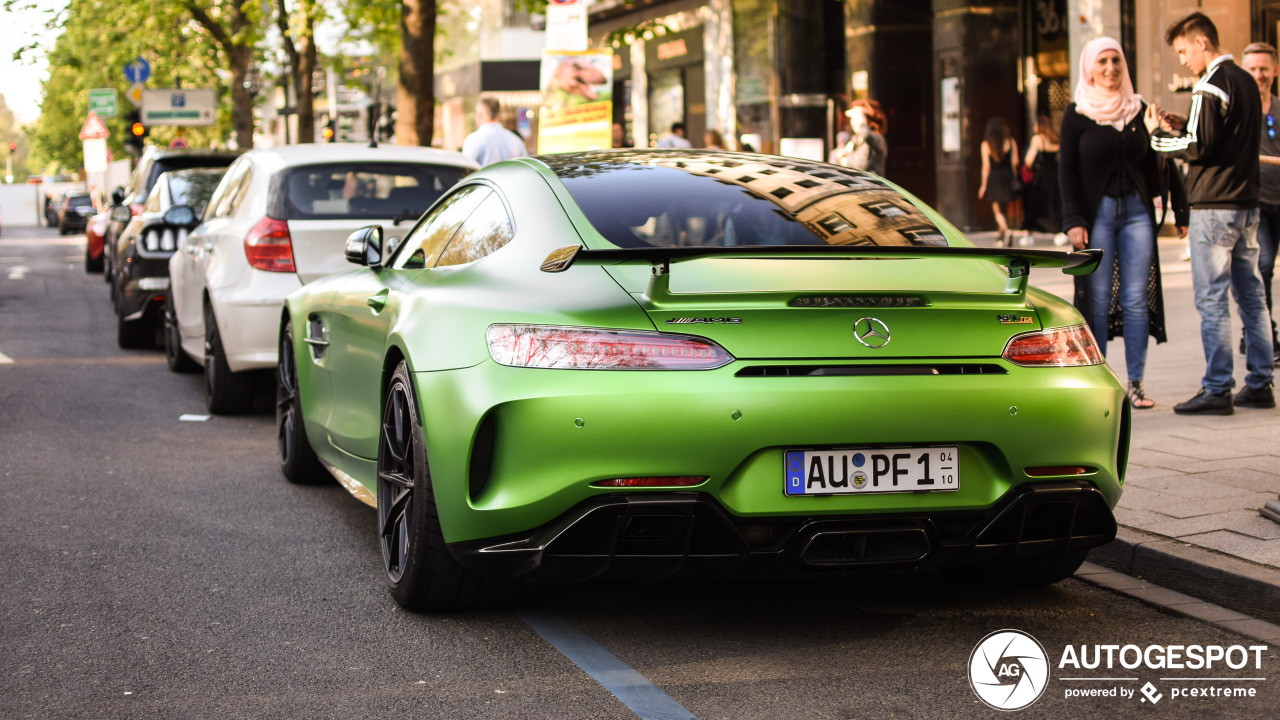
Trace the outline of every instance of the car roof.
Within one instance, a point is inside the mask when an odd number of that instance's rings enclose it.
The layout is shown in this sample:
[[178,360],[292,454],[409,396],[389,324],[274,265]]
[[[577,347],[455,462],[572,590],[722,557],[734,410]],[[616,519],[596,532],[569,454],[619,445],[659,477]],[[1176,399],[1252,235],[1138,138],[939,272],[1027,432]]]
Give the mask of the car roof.
[[390,145],[384,144],[374,148],[364,144],[348,143],[314,143],[255,149],[244,154],[256,164],[272,172],[287,167],[335,162],[407,162],[446,165],[474,169],[479,167],[476,163],[461,153],[426,147]]

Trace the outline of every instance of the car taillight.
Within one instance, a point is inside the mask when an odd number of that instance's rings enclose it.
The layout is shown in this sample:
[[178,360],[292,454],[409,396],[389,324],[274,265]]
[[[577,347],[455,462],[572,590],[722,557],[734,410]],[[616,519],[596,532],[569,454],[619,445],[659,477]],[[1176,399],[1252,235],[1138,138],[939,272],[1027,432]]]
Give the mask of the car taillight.
[[624,488],[637,487],[687,487],[697,485],[707,480],[707,476],[653,476],[649,477],[632,477],[598,481],[590,484],[595,487],[620,487]]
[[136,216],[142,213],[144,208],[144,204],[138,203],[134,203],[129,205],[132,216]]
[[265,217],[249,231],[244,241],[244,247],[247,260],[252,267],[270,272],[295,272],[295,266],[288,227],[286,221]]
[[700,337],[665,333],[532,325],[496,324],[487,329],[487,337],[490,354],[497,363],[508,366],[567,369],[704,370],[721,367],[733,361],[733,357],[716,343]]
[[1018,335],[1010,339],[1002,356],[1011,363],[1022,366],[1050,366],[1059,367],[1097,365],[1104,362],[1093,335],[1086,325],[1046,330]]

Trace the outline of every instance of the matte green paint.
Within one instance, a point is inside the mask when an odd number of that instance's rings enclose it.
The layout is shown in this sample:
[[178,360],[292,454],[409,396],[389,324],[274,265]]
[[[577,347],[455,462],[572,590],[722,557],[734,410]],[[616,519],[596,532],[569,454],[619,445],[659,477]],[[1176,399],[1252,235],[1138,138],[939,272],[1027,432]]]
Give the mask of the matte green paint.
[[[552,172],[533,158],[494,165],[467,179],[497,185],[515,220],[515,240],[477,263],[438,269],[402,270],[358,268],[311,283],[288,298],[286,309],[299,335],[312,315],[325,319],[331,341],[322,361],[305,342],[295,342],[306,432],[319,456],[376,492],[375,462],[383,389],[393,356],[403,356],[413,372],[444,536],[452,543],[535,529],[590,496],[619,491],[589,487],[596,480],[639,475],[705,475],[710,479],[696,490],[714,496],[729,512],[745,517],[987,508],[1018,484],[1034,481],[1023,470],[1030,466],[1084,465],[1097,470],[1088,476],[1113,506],[1119,500],[1123,388],[1107,365],[1075,368],[1019,368],[999,358],[1008,339],[1018,333],[1083,323],[1075,308],[1048,293],[1007,294],[1007,274],[989,261],[930,259],[687,260],[670,264],[674,293],[708,292],[701,305],[659,306],[644,297],[648,267],[575,265],[562,273],[539,272],[540,263],[555,248],[581,243],[606,248]],[[499,366],[490,359],[484,334],[492,323],[523,323],[680,332],[713,338],[737,357],[733,364],[711,371],[550,370]],[[959,492],[787,498],[783,495],[783,452],[791,448],[948,444],[961,447]],[[939,356],[1002,366],[1006,375],[735,377],[742,367],[817,358],[837,364],[926,362]],[[928,307],[881,310],[788,308],[790,297],[817,291],[852,293],[896,292],[924,296]],[[475,499],[468,493],[468,464],[477,429],[486,415],[495,422],[497,441],[489,483]],[[889,346],[871,351],[852,338],[853,321],[868,315],[885,321],[894,333]],[[667,318],[733,315],[742,324],[666,325]],[[913,199],[943,229],[953,246],[971,245],[953,227]],[[1001,325],[998,315],[1028,316],[1030,324]],[[376,313],[367,299],[385,290],[386,306]]]

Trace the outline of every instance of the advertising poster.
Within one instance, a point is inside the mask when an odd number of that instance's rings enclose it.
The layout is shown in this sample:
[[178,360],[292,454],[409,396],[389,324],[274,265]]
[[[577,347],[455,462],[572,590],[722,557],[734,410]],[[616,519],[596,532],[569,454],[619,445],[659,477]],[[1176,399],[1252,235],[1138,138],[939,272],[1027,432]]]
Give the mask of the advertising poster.
[[541,86],[543,102],[539,117],[538,154],[545,154],[611,148],[612,90],[612,48],[581,51],[544,51],[541,66]]

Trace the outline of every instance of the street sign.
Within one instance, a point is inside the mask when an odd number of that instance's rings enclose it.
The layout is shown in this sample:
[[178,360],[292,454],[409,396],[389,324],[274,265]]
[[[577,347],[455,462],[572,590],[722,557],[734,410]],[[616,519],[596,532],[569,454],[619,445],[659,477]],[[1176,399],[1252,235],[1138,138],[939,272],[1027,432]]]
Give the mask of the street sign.
[[135,106],[140,106],[142,97],[143,85],[135,83],[130,88],[125,94],[126,98]]
[[104,124],[95,111],[90,110],[87,118],[79,134],[79,139],[83,140],[100,139],[108,138],[109,134]]
[[130,83],[143,84],[149,79],[151,72],[149,63],[141,57],[137,57],[135,60],[125,65],[124,70],[125,79]]
[[212,125],[216,119],[217,99],[215,90],[211,88],[198,88],[196,89],[146,89],[142,91],[141,102],[141,122],[145,125]]
[[94,112],[101,118],[108,118],[115,117],[118,113],[117,92],[114,88],[88,89],[88,107],[90,111]]
[[545,49],[555,51],[584,51],[588,48],[587,15],[587,7],[573,2],[572,4],[550,4],[545,8],[546,28],[545,36],[546,42]]

